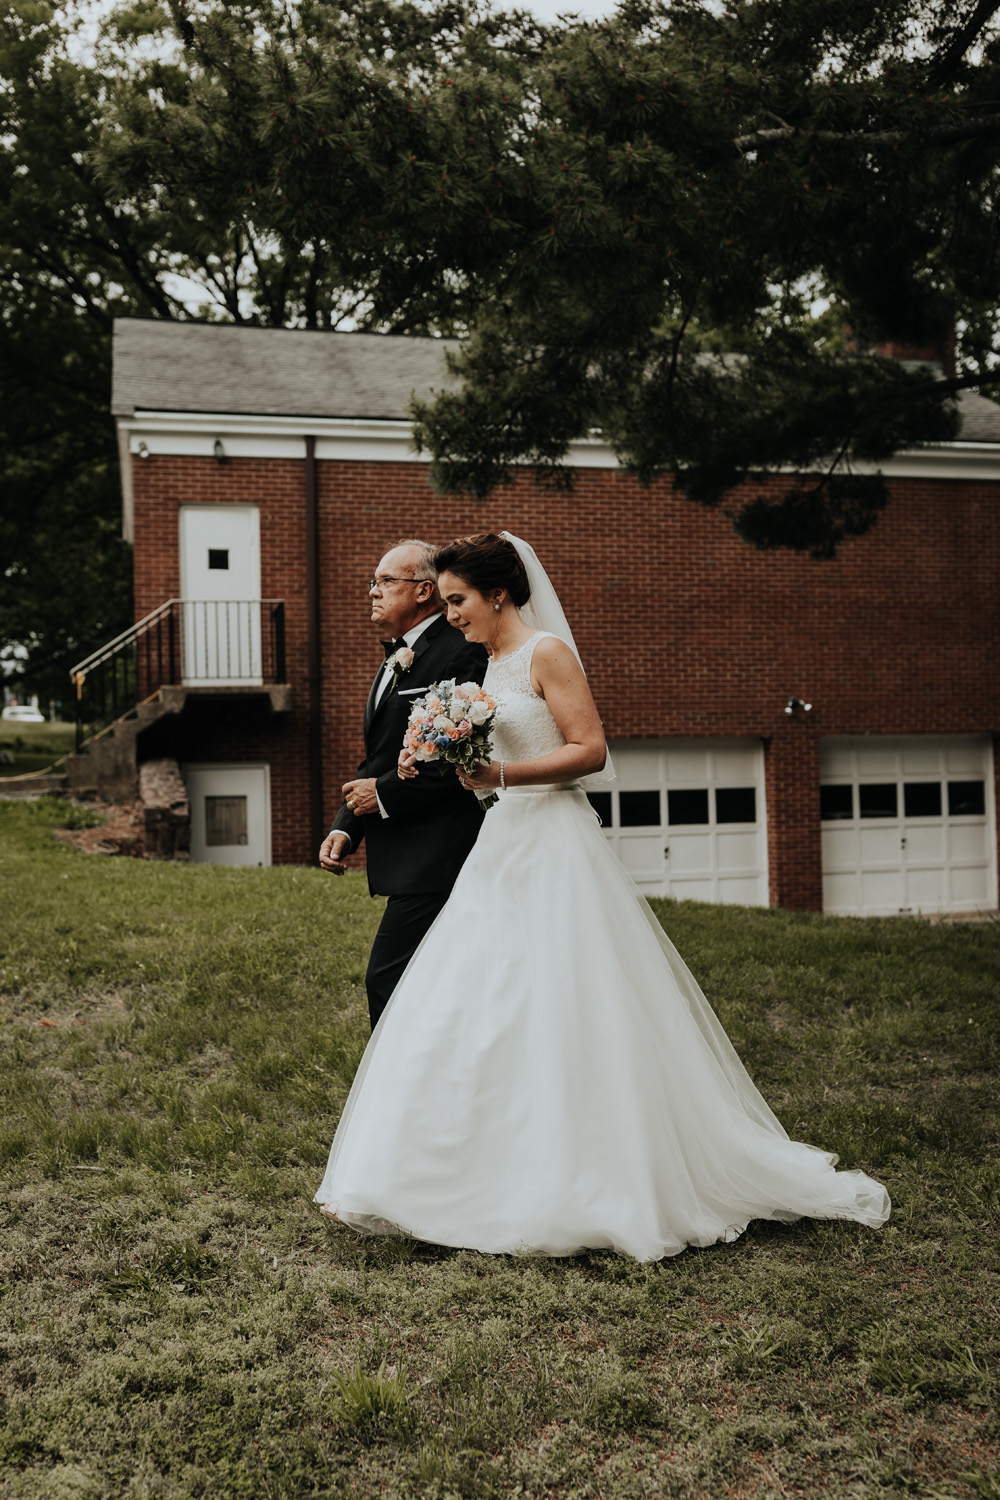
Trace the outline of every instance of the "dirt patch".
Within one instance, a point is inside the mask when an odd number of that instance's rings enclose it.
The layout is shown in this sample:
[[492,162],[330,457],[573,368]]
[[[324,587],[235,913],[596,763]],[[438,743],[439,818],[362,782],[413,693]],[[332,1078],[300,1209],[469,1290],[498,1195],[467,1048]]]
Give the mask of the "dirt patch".
[[74,829],[56,829],[55,837],[88,853],[143,857],[145,853],[143,804],[140,800],[119,804],[88,803],[88,808],[96,813],[105,815],[105,821],[97,826]]

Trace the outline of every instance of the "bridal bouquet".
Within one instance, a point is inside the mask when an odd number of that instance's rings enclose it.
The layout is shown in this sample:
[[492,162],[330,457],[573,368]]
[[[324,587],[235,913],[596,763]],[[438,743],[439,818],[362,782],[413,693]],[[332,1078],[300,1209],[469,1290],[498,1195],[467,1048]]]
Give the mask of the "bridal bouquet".
[[[472,772],[478,763],[491,760],[491,737],[497,703],[475,681],[458,684],[452,678],[435,684],[413,704],[404,736],[404,746],[414,752],[418,762],[436,763],[442,775],[452,765]],[[496,800],[491,793],[482,793],[481,800]]]

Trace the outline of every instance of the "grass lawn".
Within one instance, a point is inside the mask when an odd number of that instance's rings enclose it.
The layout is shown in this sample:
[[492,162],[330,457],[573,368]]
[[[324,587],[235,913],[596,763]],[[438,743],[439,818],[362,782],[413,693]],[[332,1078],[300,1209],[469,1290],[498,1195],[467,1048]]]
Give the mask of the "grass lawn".
[[286,1500],[304,1496],[559,1497],[563,1500],[916,1496],[928,1500],[1000,1500],[998,1169],[998,1023],[1000,926],[849,920],[664,903],[659,914],[714,1003],[755,1078],[792,1135],[823,1145],[887,1182],[894,1216],[880,1233],[841,1223],[754,1226],[740,1241],[643,1267],[603,1252],[564,1261],[447,1251],[402,1239],[364,1241],[322,1220],[310,1202],[367,1032],[362,973],[378,912],[361,879],[292,868],[230,870],[88,856],[54,840],[66,803],[0,803],[0,1016],[0,1267],[0,1495],[17,1499]]
[[46,769],[55,761],[74,750],[75,728],[71,723],[0,721],[0,751],[10,751],[14,758],[14,765],[0,765],[0,777],[18,776]]

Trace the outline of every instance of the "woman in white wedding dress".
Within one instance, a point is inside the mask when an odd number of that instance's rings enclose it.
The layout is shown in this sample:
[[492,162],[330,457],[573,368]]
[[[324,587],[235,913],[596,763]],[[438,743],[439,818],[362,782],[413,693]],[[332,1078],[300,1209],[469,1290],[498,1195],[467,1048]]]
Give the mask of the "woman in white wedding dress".
[[[608,1248],[645,1262],[739,1236],[751,1219],[847,1218],[878,1227],[889,1215],[885,1188],[861,1172],[835,1172],[836,1156],[790,1140],[752,1083],[697,984],[607,843],[583,788],[610,777],[600,721],[557,597],[530,546],[503,533],[462,540],[440,549],[436,559],[450,622],[491,652],[484,686],[497,701],[492,762],[463,780],[473,793],[500,792],[447,903],[408,966],[370,1041],[344,1109],[316,1199],[327,1216],[366,1232],[408,1234],[440,1245],[561,1256]],[[402,754],[400,775],[416,774],[410,755]]]

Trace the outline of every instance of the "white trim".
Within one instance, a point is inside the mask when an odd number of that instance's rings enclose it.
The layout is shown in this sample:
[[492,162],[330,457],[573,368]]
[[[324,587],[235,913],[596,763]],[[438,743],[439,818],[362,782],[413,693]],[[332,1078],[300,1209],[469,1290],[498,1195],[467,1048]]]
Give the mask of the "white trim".
[[[136,411],[133,415],[117,417],[123,488],[123,537],[133,540],[132,462],[143,443],[149,455],[212,457],[216,439],[223,439],[227,457],[305,460],[306,433],[316,437],[316,459],[381,463],[430,463],[430,454],[416,452],[412,444],[412,424],[409,420],[387,419]],[[897,454],[880,465],[857,465],[858,472],[873,472],[878,468],[889,478],[1000,480],[1000,443],[950,442]],[[569,445],[566,460],[570,467],[612,470],[621,468],[614,453],[601,438],[580,439]]]

